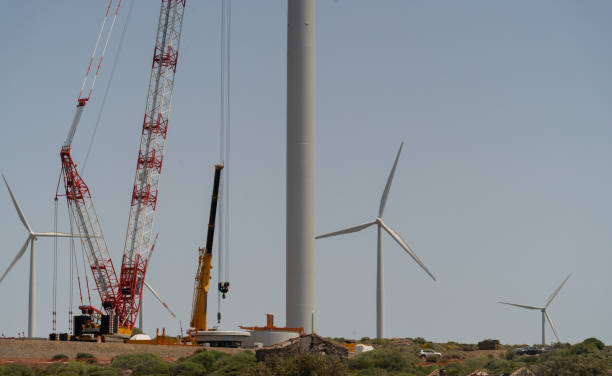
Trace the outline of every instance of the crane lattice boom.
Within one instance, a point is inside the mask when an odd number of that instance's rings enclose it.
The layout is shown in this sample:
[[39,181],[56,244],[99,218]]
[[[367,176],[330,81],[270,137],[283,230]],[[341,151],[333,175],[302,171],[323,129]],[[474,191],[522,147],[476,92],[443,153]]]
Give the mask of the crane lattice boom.
[[[109,0],[106,9],[104,19],[100,28],[77,101],[76,111],[66,139],[60,151],[60,155],[65,192],[67,203],[79,233],[83,248],[87,256],[101,300],[103,306],[107,313],[111,313],[117,300],[118,282],[115,270],[107,248],[89,189],[85,182],[79,174],[76,165],[71,156],[71,145],[85,107],[91,96],[117,17],[121,4],[121,0],[116,3],[113,19],[105,38],[104,47],[98,55],[98,48],[106,27],[107,20],[114,0]],[[89,81],[89,75],[93,64],[96,58],[98,62],[93,78]],[[82,95],[89,84],[86,97]]]
[[64,146],[60,152],[66,197],[69,208],[77,226],[81,241],[87,257],[101,299],[102,305],[109,314],[114,307],[117,296],[118,284],[116,273],[108,251],[88,187],[78,173],[75,164],[70,155],[70,146]]
[[155,46],[147,100],[132,196],[131,205],[122,263],[118,305],[116,309],[119,320],[119,325],[133,328],[138,314],[148,260],[157,200],[158,190],[170,110],[171,106],[185,4],[187,0],[162,0]]

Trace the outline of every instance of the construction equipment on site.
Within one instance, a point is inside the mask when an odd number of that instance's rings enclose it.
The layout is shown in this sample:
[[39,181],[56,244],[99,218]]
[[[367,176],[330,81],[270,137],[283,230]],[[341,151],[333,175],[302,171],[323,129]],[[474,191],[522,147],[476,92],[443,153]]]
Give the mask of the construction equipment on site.
[[221,199],[219,203],[218,214],[219,227],[218,236],[218,253],[217,278],[218,298],[217,325],[221,324],[221,298],[225,299],[230,290],[229,273],[230,251],[230,175],[231,171],[230,162],[231,137],[230,96],[231,91],[230,76],[231,28],[231,0],[221,0],[221,13],[220,52],[221,56],[220,87],[220,158],[219,163],[224,166],[225,172],[220,184]]
[[215,169],[208,228],[205,248],[198,248],[198,268],[196,272],[192,311],[192,316],[188,333],[189,342],[195,344],[207,344],[213,347],[239,347],[250,337],[250,333],[245,331],[226,331],[215,328],[212,330],[207,330],[207,325],[208,293],[210,285],[213,252],[212,251],[218,200],[219,196],[219,188],[221,177],[221,171],[225,166],[221,164],[216,164]]
[[239,326],[240,329],[248,331],[250,333],[250,337],[244,340],[242,344],[245,347],[254,347],[261,346],[265,347],[274,345],[305,335],[303,327],[294,328],[288,327],[279,327],[274,325],[274,318],[273,314],[266,314],[266,326]]
[[161,170],[163,161],[166,138],[173,93],[174,81],[178,59],[184,11],[186,0],[162,0],[154,50],[154,54],[138,157],[121,270],[119,301],[116,308],[120,326],[128,328],[130,333],[137,319],[150,251]]
[[266,325],[262,327],[254,326],[239,326],[241,329],[253,331],[273,331],[292,332],[297,333],[300,335],[305,335],[303,327],[294,328],[284,327],[278,327],[274,325],[274,315],[266,313]]
[[[130,335],[138,315],[148,262],[152,251],[150,247],[162,164],[179,50],[183,17],[186,0],[162,0],[159,18],[147,99],[134,185],[131,195],[131,206],[120,277],[118,278],[107,247],[88,186],[79,174],[71,155],[71,144],[84,109],[90,98],[122,0],[117,3],[113,20],[108,31],[102,52],[97,55],[99,45],[113,1],[109,0],[108,5],[78,98],[76,112],[67,137],[60,152],[65,193],[71,217],[77,228],[101,301],[103,312],[89,305],[80,305],[82,314],[74,318],[74,333],[110,334],[115,333]],[[92,64],[97,57],[98,63],[93,79],[89,85],[89,91],[85,90]],[[87,96],[82,95],[87,91]]]
[[[60,155],[62,167],[61,173],[63,177],[65,192],[68,208],[80,235],[83,248],[87,256],[90,268],[94,276],[94,280],[101,299],[102,306],[108,316],[112,316],[118,297],[118,281],[93,203],[89,188],[77,171],[77,167],[71,156],[71,150],[72,142],[85,107],[91,96],[116,19],[121,4],[120,0],[117,5],[112,23],[106,35],[106,40],[102,51],[98,58],[98,62],[93,79],[89,85],[87,96],[83,95],[88,82],[89,74],[96,55],[101,37],[105,29],[106,23],[112,4],[112,0],[110,0],[94,47],[77,101],[76,111],[67,137],[61,148]],[[95,308],[83,305],[82,314],[95,318],[91,313]],[[81,328],[74,327],[76,332]]]
[[207,331],[207,297],[210,285],[213,252],[212,251],[216,217],[218,197],[219,197],[219,186],[223,165],[217,164],[215,167],[213,187],[206,241],[205,248],[198,248],[198,268],[196,272],[191,321],[190,323],[191,331]]
[[[162,328],[162,333],[160,337],[159,328],[156,328],[156,338],[150,338],[149,336],[145,336],[141,334],[133,337],[124,342],[130,344],[153,345],[170,345],[191,346],[194,344],[190,343],[184,343],[182,338],[175,338],[166,336],[166,332],[165,328]],[[144,336],[144,338],[137,338],[140,336]]]

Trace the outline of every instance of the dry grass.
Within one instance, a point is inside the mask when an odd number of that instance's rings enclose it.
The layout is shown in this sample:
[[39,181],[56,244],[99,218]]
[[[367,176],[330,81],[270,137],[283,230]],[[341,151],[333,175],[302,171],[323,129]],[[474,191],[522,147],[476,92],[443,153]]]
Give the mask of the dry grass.
[[[73,360],[77,353],[89,353],[103,362],[108,361],[117,355],[129,353],[152,353],[158,355],[166,360],[175,360],[181,357],[189,356],[202,347],[185,346],[125,344],[120,342],[102,343],[76,342],[62,342],[43,340],[0,339],[0,362],[4,359],[36,359],[41,361],[50,360],[55,354],[64,354]],[[242,350],[240,349],[215,348],[215,350],[233,353]]]

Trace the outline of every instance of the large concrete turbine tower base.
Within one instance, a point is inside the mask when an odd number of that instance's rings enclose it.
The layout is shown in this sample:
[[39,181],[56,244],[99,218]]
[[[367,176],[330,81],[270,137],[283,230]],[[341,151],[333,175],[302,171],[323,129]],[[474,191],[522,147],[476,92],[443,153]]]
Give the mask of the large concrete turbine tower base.
[[305,333],[312,333],[313,327],[315,278],[314,263],[314,213],[315,203],[314,198],[315,128],[315,0],[288,0],[287,56],[287,134],[286,255],[286,322],[288,327],[304,327]]

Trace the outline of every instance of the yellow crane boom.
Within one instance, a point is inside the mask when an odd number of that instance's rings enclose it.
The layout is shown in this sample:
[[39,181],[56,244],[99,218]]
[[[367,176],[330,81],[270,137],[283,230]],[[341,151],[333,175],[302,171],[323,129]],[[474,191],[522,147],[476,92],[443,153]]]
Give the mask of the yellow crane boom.
[[212,252],[216,215],[218,197],[221,171],[225,166],[218,164],[215,167],[213,188],[206,242],[205,248],[198,248],[199,257],[198,268],[196,272],[191,321],[189,326],[196,331],[203,331],[207,330],[206,316],[207,312],[207,295],[209,290],[210,284],[212,264]]

